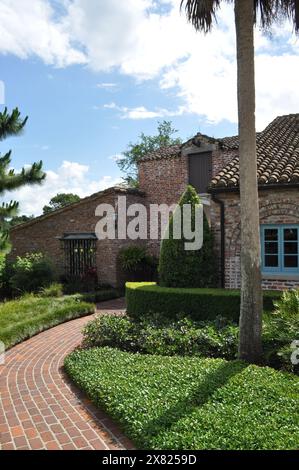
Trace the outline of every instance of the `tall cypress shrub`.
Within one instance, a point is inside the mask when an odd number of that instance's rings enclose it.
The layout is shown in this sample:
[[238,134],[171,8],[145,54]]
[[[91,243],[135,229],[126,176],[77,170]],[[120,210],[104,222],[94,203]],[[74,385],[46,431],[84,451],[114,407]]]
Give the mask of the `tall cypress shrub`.
[[[173,217],[170,218],[169,225],[169,238],[162,241],[159,265],[159,284],[164,287],[184,287],[188,288],[197,287],[214,287],[217,283],[217,266],[213,249],[213,237],[206,217],[204,214],[203,225],[203,247],[199,250],[185,250],[185,242],[191,241],[185,239],[182,232],[181,239],[173,239]],[[200,203],[200,199],[194,188],[189,184],[179,203],[180,208],[185,204],[191,204],[191,212],[192,230],[194,230],[195,224],[195,207]]]

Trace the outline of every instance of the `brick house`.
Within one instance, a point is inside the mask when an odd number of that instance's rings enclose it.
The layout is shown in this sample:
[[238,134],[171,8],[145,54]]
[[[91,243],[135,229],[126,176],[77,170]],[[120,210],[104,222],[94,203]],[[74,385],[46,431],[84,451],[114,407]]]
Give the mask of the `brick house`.
[[[139,190],[112,188],[84,199],[77,203],[48,215],[42,216],[15,228],[10,232],[13,245],[12,257],[33,251],[44,251],[52,257],[61,271],[70,268],[67,258],[69,252],[81,247],[84,240],[95,251],[91,262],[96,265],[100,281],[118,285],[123,279],[117,264],[117,255],[120,247],[133,242],[125,240],[96,240],[94,233],[96,221],[95,208],[101,201],[116,204],[117,195],[126,194],[128,203],[141,202],[147,206],[151,204],[176,204],[188,183],[192,184],[201,196],[215,239],[215,252],[219,261],[220,284],[228,288],[236,288],[240,286],[240,222],[238,156],[238,137],[232,137],[215,139],[198,133],[196,136],[183,144],[162,149],[143,158],[139,164]],[[257,134],[257,145],[258,161],[257,174],[259,189],[262,258],[263,284],[265,289],[279,289],[299,286],[299,114],[279,117],[267,126],[265,130]],[[152,253],[159,255],[160,240],[138,240],[140,244],[145,244]]]
[[144,195],[141,191],[133,189],[127,189],[115,187],[94,194],[66,207],[36,218],[16,227],[11,230],[10,237],[12,244],[12,250],[9,256],[12,260],[18,256],[23,256],[27,253],[38,252],[44,253],[54,262],[58,273],[62,275],[79,276],[84,273],[86,267],[96,267],[99,282],[116,286],[123,284],[122,274],[118,268],[117,258],[120,247],[131,245],[132,241],[113,239],[97,240],[95,233],[95,227],[100,218],[94,215],[99,204],[109,204],[115,207],[119,195],[126,195],[128,204],[143,203]]

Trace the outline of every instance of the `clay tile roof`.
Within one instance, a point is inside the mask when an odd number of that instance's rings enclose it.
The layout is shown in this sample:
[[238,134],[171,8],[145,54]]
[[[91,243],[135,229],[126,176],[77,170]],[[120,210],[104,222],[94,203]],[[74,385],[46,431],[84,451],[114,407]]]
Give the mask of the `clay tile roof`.
[[154,152],[152,152],[146,155],[139,160],[141,161],[156,160],[160,160],[160,159],[172,157],[179,156],[181,151],[181,145],[171,145],[173,146],[165,147],[161,148]]
[[[257,177],[259,185],[282,184],[299,183],[299,114],[292,114],[278,117],[265,128],[265,130],[257,134]],[[229,188],[238,187],[239,181],[239,158],[236,157],[211,180],[211,188]],[[231,150],[238,149],[238,137],[229,137],[227,138],[219,139],[219,146],[224,150]]]

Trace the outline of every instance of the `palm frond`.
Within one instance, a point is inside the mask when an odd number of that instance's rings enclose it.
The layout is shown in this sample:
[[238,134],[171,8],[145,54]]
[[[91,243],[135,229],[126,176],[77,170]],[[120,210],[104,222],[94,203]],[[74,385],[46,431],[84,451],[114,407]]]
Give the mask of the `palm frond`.
[[296,33],[299,33],[299,0],[280,0],[279,2],[278,0],[280,10],[282,11],[284,15],[290,19],[294,27]]
[[278,18],[280,8],[279,7],[279,1],[275,0],[254,0],[255,24],[259,23],[263,29],[268,29]]
[[216,17],[216,13],[222,3],[221,0],[181,0],[181,9],[185,8],[186,15],[189,22],[194,26],[196,30],[200,30],[206,32],[210,31],[214,21],[217,21]]
[[[262,29],[269,29],[273,23],[283,18],[289,18],[292,22],[297,33],[299,33],[299,0],[254,0],[255,24],[259,24]],[[181,8],[185,10],[188,21],[194,26],[196,30],[200,30],[206,32],[210,31],[214,22],[217,22],[217,11],[224,2],[230,3],[234,0],[181,0]]]

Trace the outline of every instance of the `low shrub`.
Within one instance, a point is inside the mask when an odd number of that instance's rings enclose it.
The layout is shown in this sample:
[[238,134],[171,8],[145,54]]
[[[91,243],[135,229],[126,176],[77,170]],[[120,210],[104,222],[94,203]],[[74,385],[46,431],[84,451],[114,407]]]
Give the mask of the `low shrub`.
[[59,297],[63,296],[63,285],[59,283],[54,283],[49,286],[50,287],[45,287],[40,290],[39,295],[41,297]]
[[124,293],[120,290],[112,288],[108,288],[106,289],[100,290],[93,292],[87,292],[83,293],[75,294],[78,299],[82,301],[94,303],[98,303],[104,301],[115,299],[121,297]]
[[[108,346],[118,348],[125,351],[149,354],[215,357],[230,359],[236,358],[238,346],[238,326],[222,317],[218,317],[213,321],[206,321],[198,322],[182,316],[178,316],[171,320],[159,314],[151,314],[143,317],[139,320],[127,317],[111,316],[99,316],[88,323],[83,332],[83,347],[87,348]],[[299,339],[299,316],[293,316],[286,318],[281,318],[275,313],[265,313],[263,319],[263,332],[262,336],[264,356],[264,363],[274,368],[299,373],[299,367],[292,364],[291,359],[292,350],[291,345],[294,339]]]
[[83,347],[107,346],[114,347],[127,351],[166,355],[191,355],[228,358],[235,358],[237,350],[237,327],[233,325],[228,325],[220,319],[213,322],[196,323],[187,318],[183,318],[172,321],[161,320],[159,315],[144,318],[141,322],[134,321],[126,317],[112,316],[99,316],[86,325],[83,331]]
[[10,271],[10,275],[8,282],[12,290],[12,293],[16,295],[28,292],[38,292],[41,288],[49,286],[55,279],[55,270],[51,261],[46,256],[41,253],[29,253],[22,257],[17,257],[16,261],[12,264],[9,264],[8,271]]
[[[166,288],[159,286],[154,283],[126,283],[126,293],[127,311],[130,316],[135,318],[139,318],[151,312],[159,313],[173,319],[177,314],[184,313],[192,318],[196,320],[213,320],[220,315],[232,321],[238,322],[240,310],[240,290],[214,289],[205,289],[195,288],[191,289],[179,288]],[[281,293],[276,291],[264,291],[264,311],[272,311],[274,306],[272,301],[280,299]]]
[[133,245],[126,247],[122,248],[119,253],[118,260],[119,265],[122,272],[127,281],[139,281],[141,280],[152,281],[157,279],[157,272],[158,260],[153,256],[147,253],[147,250],[143,247]]
[[64,275],[60,276],[60,280],[64,287],[64,293],[70,295],[80,292],[81,293],[89,292],[93,292],[99,289],[99,285],[98,281],[97,270],[96,268],[88,268],[85,273],[80,276],[74,276]]
[[282,295],[280,300],[279,300],[274,303],[275,307],[275,311],[276,315],[277,315],[284,318],[286,317],[295,316],[299,316],[299,289],[294,290],[284,291]]
[[293,365],[290,358],[293,351],[291,344],[295,340],[299,340],[299,290],[295,290],[291,291],[285,291],[282,296],[281,299],[275,302],[275,310],[264,318],[263,327],[263,333],[264,347],[267,363],[273,367],[278,368],[282,368],[291,371],[299,372],[299,366]]
[[83,339],[82,346],[88,348],[96,346],[110,346],[125,350],[132,351],[137,350],[137,328],[135,328],[133,323],[127,318],[114,315],[99,315],[85,326],[83,330]]
[[78,350],[70,354],[65,361],[66,372],[94,403],[120,423],[125,433],[139,449],[176,450],[294,450],[298,449],[299,436],[298,417],[298,378],[269,368],[250,365],[237,361],[227,362],[222,359],[208,359],[184,357],[168,357],[133,354],[109,348],[94,348],[87,350]]

